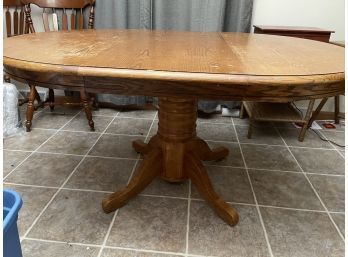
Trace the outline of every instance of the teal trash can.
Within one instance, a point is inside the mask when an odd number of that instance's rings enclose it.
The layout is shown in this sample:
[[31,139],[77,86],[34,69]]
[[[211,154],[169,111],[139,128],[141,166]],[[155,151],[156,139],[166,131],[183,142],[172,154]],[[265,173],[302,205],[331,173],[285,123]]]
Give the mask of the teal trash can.
[[22,200],[20,196],[17,192],[11,190],[3,190],[3,247],[4,245],[3,254],[4,257],[22,257],[22,254],[20,242],[17,225],[18,213],[22,205]]

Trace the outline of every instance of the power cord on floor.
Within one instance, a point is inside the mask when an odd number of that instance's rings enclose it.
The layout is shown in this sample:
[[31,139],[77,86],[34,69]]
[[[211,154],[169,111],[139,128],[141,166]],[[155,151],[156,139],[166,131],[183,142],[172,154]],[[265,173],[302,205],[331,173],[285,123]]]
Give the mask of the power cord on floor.
[[319,138],[323,141],[329,142],[339,147],[344,148],[346,147],[343,145],[341,145],[331,140],[330,140],[323,138],[319,132],[311,128],[309,128],[310,130],[314,132],[314,133],[318,135]]
[[[312,131],[323,141],[329,142],[339,147],[344,148],[346,147],[343,145],[341,145],[331,140],[329,140],[323,137],[322,136],[319,132],[311,128],[308,128]],[[301,114],[303,118],[303,112],[297,107],[295,103],[292,103],[295,108],[301,113]]]

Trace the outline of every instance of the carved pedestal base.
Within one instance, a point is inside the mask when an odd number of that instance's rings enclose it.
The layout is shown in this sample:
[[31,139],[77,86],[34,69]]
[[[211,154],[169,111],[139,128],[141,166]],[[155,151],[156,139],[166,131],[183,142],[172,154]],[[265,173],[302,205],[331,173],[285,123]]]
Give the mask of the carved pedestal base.
[[109,213],[123,206],[130,199],[138,194],[145,188],[158,176],[167,181],[172,182],[178,182],[190,179],[202,196],[223,220],[230,225],[237,225],[239,217],[236,211],[229,205],[214,191],[206,170],[202,163],[205,160],[219,160],[225,158],[228,154],[228,149],[221,147],[211,150],[206,142],[196,136],[197,102],[193,100],[188,100],[161,98],[159,106],[159,126],[157,134],[146,144],[138,140],[133,142],[134,149],[138,152],[144,154],[144,159],[128,185],[123,189],[110,195],[103,200],[102,206],[105,212]]

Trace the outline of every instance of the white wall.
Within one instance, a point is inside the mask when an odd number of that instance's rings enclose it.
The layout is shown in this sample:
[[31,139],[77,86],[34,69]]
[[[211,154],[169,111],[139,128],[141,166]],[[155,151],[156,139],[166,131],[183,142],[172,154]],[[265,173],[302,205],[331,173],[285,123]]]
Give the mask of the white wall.
[[[331,35],[331,40],[341,41],[345,39],[345,0],[254,0],[252,25],[266,25],[289,26],[299,26],[316,27],[335,31],[335,33]],[[323,108],[323,111],[328,111],[332,112],[334,109],[334,101],[330,99]],[[340,111],[344,112],[344,97],[341,95],[340,104]],[[308,105],[306,101],[300,101],[297,106],[304,107]]]

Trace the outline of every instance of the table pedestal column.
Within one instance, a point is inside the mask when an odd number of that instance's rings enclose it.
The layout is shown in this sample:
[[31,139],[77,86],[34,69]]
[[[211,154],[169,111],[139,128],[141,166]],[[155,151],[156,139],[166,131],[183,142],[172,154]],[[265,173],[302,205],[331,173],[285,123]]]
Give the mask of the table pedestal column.
[[107,213],[114,211],[124,205],[130,199],[138,194],[153,181],[155,177],[159,176],[163,179],[170,182],[181,182],[190,178],[200,194],[224,221],[231,225],[237,224],[239,217],[236,211],[219,196],[214,190],[202,161],[209,160],[218,160],[222,159],[228,155],[228,149],[221,147],[211,150],[205,141],[196,136],[197,102],[193,100],[170,98],[161,98],[159,105],[159,125],[157,134],[146,144],[139,140],[133,142],[133,146],[136,151],[143,154],[144,158],[134,176],[126,187],[108,196],[104,199],[102,204],[103,210]]

